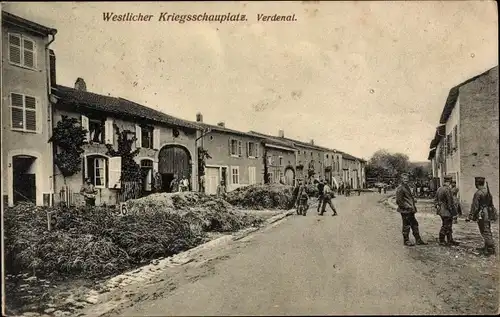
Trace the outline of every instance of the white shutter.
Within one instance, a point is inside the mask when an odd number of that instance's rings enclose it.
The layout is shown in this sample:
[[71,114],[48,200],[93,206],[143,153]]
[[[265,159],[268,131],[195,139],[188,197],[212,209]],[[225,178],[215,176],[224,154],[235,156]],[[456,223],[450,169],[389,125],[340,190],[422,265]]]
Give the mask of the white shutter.
[[242,156],[242,141],[238,141],[238,155],[241,156]]
[[105,123],[105,143],[108,144],[113,145],[114,138],[113,131],[113,120],[111,119],[107,119]]
[[152,185],[151,187],[152,181],[152,175],[153,171],[152,169],[148,169],[145,181],[144,188],[147,191],[151,191],[152,189]]
[[109,170],[108,173],[109,177],[108,184],[109,184],[109,188],[113,188],[117,189],[121,188],[121,159],[123,159],[120,156],[116,157],[110,157],[108,166]]
[[89,118],[83,115],[81,117],[81,124],[82,128],[86,130],[86,137],[85,142],[89,142],[90,140],[89,122]]
[[158,128],[154,128],[153,131],[153,149],[159,149],[160,147],[160,129]]
[[141,148],[142,146],[142,139],[141,128],[140,126],[136,124],[135,127],[136,146],[136,148]]

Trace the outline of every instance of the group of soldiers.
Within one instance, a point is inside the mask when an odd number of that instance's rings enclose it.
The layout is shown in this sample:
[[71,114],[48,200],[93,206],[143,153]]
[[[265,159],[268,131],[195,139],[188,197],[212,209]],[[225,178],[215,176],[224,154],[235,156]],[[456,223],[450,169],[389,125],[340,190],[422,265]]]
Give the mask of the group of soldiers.
[[[338,214],[336,209],[332,201],[335,196],[334,191],[327,182],[322,179],[320,179],[317,184],[318,194],[318,201],[317,212],[321,217],[326,211],[327,204],[330,207],[333,213],[332,216],[336,216]],[[294,192],[294,205],[298,209],[302,209],[306,210],[309,209],[309,196],[307,192],[306,186],[303,180],[299,180],[298,185]],[[302,214],[305,216],[305,213]]]
[[[473,221],[477,222],[480,232],[484,240],[484,246],[477,249],[483,254],[487,256],[495,254],[495,246],[492,235],[491,228],[491,221],[497,221],[498,216],[487,184],[485,188],[485,177],[475,177],[475,185],[477,189],[474,195],[472,204],[466,222]],[[458,189],[450,176],[444,177],[444,184],[437,190],[434,203],[438,214],[441,218],[442,224],[439,234],[439,244],[445,246],[455,246],[460,244],[453,239],[453,224],[457,222],[457,218],[461,211],[458,199]],[[417,210],[415,205],[416,201],[408,184],[409,180],[408,174],[403,174],[401,178],[401,183],[396,192],[396,202],[398,206],[398,212],[402,215],[404,245],[408,246],[419,245],[427,245],[422,239],[419,232],[419,224],[415,217]],[[416,244],[412,243],[409,238],[410,230],[415,238]]]

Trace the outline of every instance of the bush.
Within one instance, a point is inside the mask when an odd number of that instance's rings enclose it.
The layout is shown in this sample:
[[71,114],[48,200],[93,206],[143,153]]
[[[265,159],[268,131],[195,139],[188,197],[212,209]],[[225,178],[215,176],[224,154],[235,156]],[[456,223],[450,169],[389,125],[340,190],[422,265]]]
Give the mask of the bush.
[[228,193],[226,199],[230,203],[236,206],[255,209],[289,209],[293,199],[293,189],[291,186],[274,184],[267,184],[265,185],[254,185],[242,187]]

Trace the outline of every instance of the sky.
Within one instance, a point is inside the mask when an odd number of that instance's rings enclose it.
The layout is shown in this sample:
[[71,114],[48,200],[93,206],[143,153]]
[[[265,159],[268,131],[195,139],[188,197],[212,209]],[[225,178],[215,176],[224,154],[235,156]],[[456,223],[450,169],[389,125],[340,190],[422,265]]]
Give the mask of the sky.
[[[228,128],[277,135],[279,130],[284,130],[284,136],[340,150],[368,160],[377,149],[403,153],[413,161],[426,161],[431,141],[448,93],[452,87],[498,64],[498,23],[496,3],[492,1],[332,2],[197,2],[73,3],[69,2],[21,3],[3,3],[1,9],[58,30],[55,41],[51,46],[57,56],[57,84],[73,87],[78,76],[85,79],[88,91],[129,99],[180,118],[194,121],[197,112],[201,112],[205,123],[215,124],[223,120]],[[223,23],[213,22],[159,22],[161,12],[184,14],[245,14],[248,21]],[[107,22],[103,20],[103,12],[153,14],[151,22]],[[295,15],[296,21],[284,22],[262,22],[257,19],[258,14]]]

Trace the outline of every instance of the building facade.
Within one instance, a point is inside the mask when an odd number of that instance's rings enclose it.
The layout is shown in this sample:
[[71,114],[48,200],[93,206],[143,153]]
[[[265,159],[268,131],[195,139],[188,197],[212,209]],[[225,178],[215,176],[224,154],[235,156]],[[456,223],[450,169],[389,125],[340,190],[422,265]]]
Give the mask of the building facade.
[[[157,172],[161,175],[160,192],[170,192],[170,185],[174,177],[188,179],[192,190],[198,190],[198,163],[196,140],[200,127],[190,122],[175,118],[125,99],[96,94],[86,91],[86,84],[80,77],[75,84],[75,88],[56,85],[52,89],[54,115],[53,126],[55,127],[62,117],[75,118],[87,132],[83,149],[81,171],[69,177],[63,177],[56,166],[54,183],[57,195],[55,199],[77,205],[84,202],[79,192],[86,178],[90,180],[98,192],[96,200],[97,205],[107,204],[114,205],[122,201],[123,192],[128,190],[139,191],[141,196],[152,193],[154,185],[154,178]],[[140,182],[121,182],[121,156],[111,156],[107,146],[118,149],[118,132],[127,131],[127,139],[135,136],[136,140],[132,146],[132,150],[139,150],[134,159],[141,167]],[[124,186],[140,186],[140,188],[124,188]]]
[[53,173],[52,146],[48,141],[51,137],[52,115],[49,99],[50,87],[50,69],[49,65],[50,53],[49,45],[54,41],[57,31],[6,12],[2,10],[2,177],[3,201],[10,206],[17,202],[24,201],[32,202],[38,205],[51,205],[54,191],[52,177]]
[[207,151],[210,156],[205,162],[204,188],[206,194],[215,194],[218,186],[223,180],[226,185],[227,191],[231,191],[240,187],[250,185],[263,183],[264,179],[264,164],[263,162],[265,153],[263,145],[263,138],[247,133],[227,128],[223,122],[213,125],[207,124],[203,122],[202,114],[197,113],[196,123],[203,127],[206,131],[201,138],[200,146]]
[[471,204],[473,195],[475,191],[474,177],[481,176],[486,178],[495,203],[498,207],[499,179],[499,128],[498,87],[498,65],[486,72],[472,78],[454,87],[450,91],[440,118],[439,124],[436,129],[435,136],[430,145],[429,159],[431,163],[433,176],[436,180],[437,186],[442,185],[444,176],[450,176],[456,181],[459,188],[460,201],[464,210],[468,210]]

